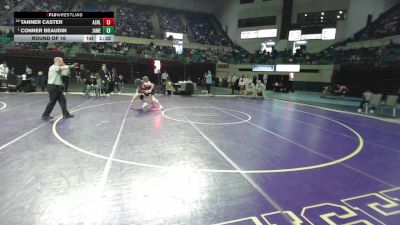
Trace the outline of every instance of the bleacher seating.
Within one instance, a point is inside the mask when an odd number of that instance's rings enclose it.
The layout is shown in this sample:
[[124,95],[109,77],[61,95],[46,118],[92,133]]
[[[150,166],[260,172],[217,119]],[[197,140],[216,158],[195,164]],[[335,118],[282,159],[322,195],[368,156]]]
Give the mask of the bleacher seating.
[[6,13],[15,7],[21,0],[0,0],[0,15],[2,15]]
[[89,53],[93,55],[109,55],[122,56],[127,55],[128,50],[129,52],[129,46],[125,43],[119,43],[115,42],[113,43],[86,43],[76,44],[80,46],[79,47],[80,53]]
[[[10,11],[18,5],[22,0],[0,0],[0,16],[3,15],[4,15]],[[12,18],[6,18],[2,23],[2,25],[7,26],[11,26],[13,25],[13,21]]]
[[355,35],[353,41],[368,40],[373,39],[377,39],[390,36],[399,35],[400,33],[400,3],[391,9],[387,11],[387,12],[383,14],[375,21],[369,26],[368,26],[359,32]]
[[[166,31],[181,33],[187,33],[189,27],[192,31],[195,41],[202,44],[224,46],[230,46],[231,42],[226,35],[219,35],[217,31],[213,27],[210,22],[210,15],[194,13],[140,5],[128,3],[127,7],[116,9],[116,27],[115,34],[119,36],[135,37],[140,38],[152,39],[156,38],[154,28],[152,24],[153,15],[155,14],[162,34]],[[28,0],[22,11],[31,11],[35,12],[44,11],[70,11],[76,2],[75,1],[61,0]],[[78,3],[74,10],[90,12],[99,11],[112,11],[111,3],[103,3],[96,5],[89,3]],[[3,25],[13,26],[13,18],[8,18],[3,21]],[[8,5],[14,6],[21,0],[2,0],[5,2],[12,2]],[[185,14],[190,27],[184,25],[181,15]]]
[[151,17],[153,12],[150,8],[138,6],[131,8],[121,8],[117,10],[116,21],[116,29],[115,31],[116,35],[141,38],[154,39],[154,34],[153,27],[151,23]]
[[[400,70],[400,45],[391,44],[387,46],[372,48],[367,48],[344,50],[330,51],[330,56],[335,64],[340,64],[340,70],[336,71],[333,78],[335,83],[346,84],[351,91],[351,95],[360,96],[362,92],[368,89],[375,93],[394,94],[399,89],[400,83],[400,77],[397,75]],[[321,57],[325,57],[323,54]]]
[[28,0],[28,2],[22,11],[31,12],[41,12],[45,11],[58,12],[66,12],[71,11],[72,3],[71,1],[65,0]]
[[167,31],[170,32],[183,33],[187,33],[186,28],[183,24],[183,23],[178,13],[167,10],[163,10],[159,9],[161,10],[157,10],[158,20],[160,28],[163,33]]
[[203,15],[193,14],[187,14],[186,17],[193,34],[194,37],[197,42],[202,44],[211,45],[227,46],[231,45],[229,40],[226,36],[222,36],[218,35],[216,31],[213,28],[207,19],[207,17]]
[[108,12],[112,11],[111,6],[105,2],[102,4],[100,3],[96,5],[90,4],[88,4],[83,6],[79,5],[77,11],[90,12]]

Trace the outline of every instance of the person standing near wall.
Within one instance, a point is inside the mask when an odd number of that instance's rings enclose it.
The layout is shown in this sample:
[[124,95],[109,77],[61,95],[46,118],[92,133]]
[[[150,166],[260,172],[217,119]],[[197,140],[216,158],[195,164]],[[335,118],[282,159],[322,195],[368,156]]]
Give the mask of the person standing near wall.
[[73,118],[74,116],[70,114],[67,108],[67,104],[66,99],[62,91],[62,76],[61,72],[64,70],[68,70],[73,67],[77,67],[78,64],[76,63],[71,66],[65,65],[63,59],[60,57],[54,57],[54,64],[49,68],[48,77],[48,87],[47,87],[49,95],[50,100],[46,107],[46,108],[42,115],[42,120],[49,120],[53,118],[50,115],[57,101],[60,105],[64,119]]
[[1,65],[0,63],[0,86],[2,82],[2,80],[7,80],[8,75],[9,71],[9,69],[7,65],[7,62],[4,61]]
[[243,74],[242,77],[240,79],[238,84],[240,88],[240,92],[238,93],[243,94],[246,87],[247,79]]
[[100,76],[101,80],[101,83],[99,84],[101,88],[101,94],[104,94],[105,96],[109,96],[108,90],[109,90],[110,73],[107,68],[106,64],[102,64],[102,66],[99,72],[98,72]]
[[112,88],[111,91],[114,92],[116,87],[117,91],[118,89],[118,94],[121,94],[121,91],[119,86],[120,80],[119,82],[119,77],[117,73],[116,68],[112,68],[111,77]]
[[237,77],[235,74],[231,77],[231,85],[230,83],[232,92],[231,94],[233,94],[231,95],[235,94],[235,91],[237,88],[236,82],[238,78]]
[[165,70],[162,74],[161,76],[162,94],[166,94],[166,83],[169,78],[169,73],[168,75],[167,70]]
[[212,79],[212,75],[210,70],[208,70],[208,72],[206,76],[206,82],[207,94],[210,95],[211,93]]
[[39,70],[36,77],[36,88],[41,88],[42,93],[44,90],[45,84],[46,78],[45,80],[45,75],[44,75],[42,70]]
[[295,92],[293,87],[294,73],[290,73],[289,75],[288,86],[288,92],[293,92],[291,93]]
[[121,73],[119,76],[119,80],[121,88],[124,89],[124,77]]
[[86,89],[86,80],[91,79],[91,75],[90,71],[85,68],[84,64],[80,64],[80,68],[77,75],[77,78],[76,78],[79,83],[78,79],[79,81],[79,78],[82,82],[83,80],[83,89],[82,93],[85,93]]
[[33,73],[31,68],[27,65],[26,64],[26,68],[25,72],[27,73],[25,73],[28,77],[30,79]]

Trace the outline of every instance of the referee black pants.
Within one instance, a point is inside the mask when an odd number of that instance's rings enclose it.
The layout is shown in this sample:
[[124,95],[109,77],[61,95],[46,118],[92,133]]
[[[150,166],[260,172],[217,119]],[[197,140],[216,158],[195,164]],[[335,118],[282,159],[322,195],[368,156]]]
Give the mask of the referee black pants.
[[47,87],[49,95],[50,101],[47,105],[47,106],[42,116],[49,116],[53,109],[57,101],[58,101],[60,106],[62,110],[63,115],[66,116],[70,115],[67,109],[66,99],[62,91],[62,86],[58,85],[53,85],[49,84]]

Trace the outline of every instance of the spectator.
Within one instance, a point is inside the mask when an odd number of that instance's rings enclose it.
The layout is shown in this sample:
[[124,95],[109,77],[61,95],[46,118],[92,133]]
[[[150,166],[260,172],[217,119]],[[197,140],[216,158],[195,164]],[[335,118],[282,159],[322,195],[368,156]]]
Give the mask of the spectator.
[[7,80],[9,72],[9,69],[7,65],[7,62],[4,61],[1,65],[0,63],[0,86],[2,85],[2,81],[5,80]]
[[208,72],[206,76],[206,82],[207,94],[210,95],[211,93],[212,79],[212,75],[210,70],[208,70]]
[[38,72],[36,78],[36,86],[37,88],[41,88],[41,91],[44,92],[44,89],[46,85],[46,79],[45,75],[44,75],[42,70],[38,70]]
[[100,94],[100,88],[98,84],[97,83],[96,76],[93,74],[91,74],[88,80],[87,78],[85,81],[86,88],[85,93],[86,96],[90,96],[89,95],[90,90],[95,90],[95,94],[97,98]]
[[240,79],[238,84],[240,89],[240,94],[244,94],[242,93],[244,92],[246,87],[247,79],[243,74],[242,77]]
[[245,86],[244,95],[245,97],[249,95],[254,96],[255,94],[255,84],[254,86],[253,82],[249,81],[251,82],[247,82],[247,84]]
[[115,87],[117,89],[119,94],[121,94],[121,91],[119,87],[119,83],[120,83],[118,74],[117,73],[116,68],[112,68],[111,77],[111,82],[110,82],[112,87],[110,91],[110,93],[113,93],[115,91]]
[[[365,91],[362,95],[362,98],[359,109],[358,108],[358,112],[360,112],[361,113],[364,107],[364,105],[369,103],[372,97],[373,93],[369,90]],[[373,109],[372,112],[370,113],[373,113]]]
[[233,75],[231,78],[231,81],[230,85],[231,89],[231,93],[232,95],[235,94],[235,90],[239,89],[238,88],[238,84],[239,80],[236,76],[237,75]]
[[32,69],[27,65],[26,66],[25,73],[30,79],[32,75]]
[[119,80],[122,90],[124,87],[124,78],[122,74],[120,74],[119,76]]
[[258,96],[263,98],[266,87],[261,81],[262,80],[257,80],[257,83],[255,87],[255,96]]
[[325,98],[330,92],[330,87],[328,86],[324,86],[322,89],[321,93],[320,98]]
[[171,95],[173,92],[174,86],[173,88],[173,83],[169,78],[166,83],[166,91],[168,95]]
[[166,83],[169,78],[169,76],[167,72],[167,70],[166,70],[162,73],[161,77],[162,91],[163,94],[166,94]]
[[204,73],[202,77],[200,79],[200,83],[202,87],[202,92],[205,93],[207,92],[206,87],[206,81],[207,73]]
[[106,64],[102,64],[101,68],[98,73],[100,73],[99,74],[101,81],[99,85],[101,89],[101,94],[107,96],[109,96],[110,77],[110,75],[111,75],[107,68]]
[[333,92],[338,95],[340,95],[343,99],[344,97],[348,92],[349,91],[347,87],[344,85],[336,85],[336,90]]
[[76,76],[77,82],[80,80],[82,83],[82,80],[84,84],[84,88],[82,92],[85,93],[86,89],[86,82],[89,78],[90,79],[91,74],[89,70],[86,69],[84,64],[80,64],[80,68]]

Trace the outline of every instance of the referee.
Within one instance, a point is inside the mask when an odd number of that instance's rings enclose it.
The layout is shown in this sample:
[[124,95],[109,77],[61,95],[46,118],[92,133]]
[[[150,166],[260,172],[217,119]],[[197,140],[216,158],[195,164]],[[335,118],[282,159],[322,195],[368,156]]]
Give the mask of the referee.
[[78,65],[76,63],[72,66],[68,66],[64,64],[62,57],[54,57],[54,64],[49,68],[48,77],[48,85],[47,87],[49,95],[50,101],[47,105],[46,109],[42,115],[42,120],[47,120],[54,119],[50,115],[57,101],[58,101],[61,107],[64,119],[73,118],[74,116],[70,114],[67,108],[66,99],[62,91],[62,84],[63,86],[61,75],[61,70],[67,70]]

